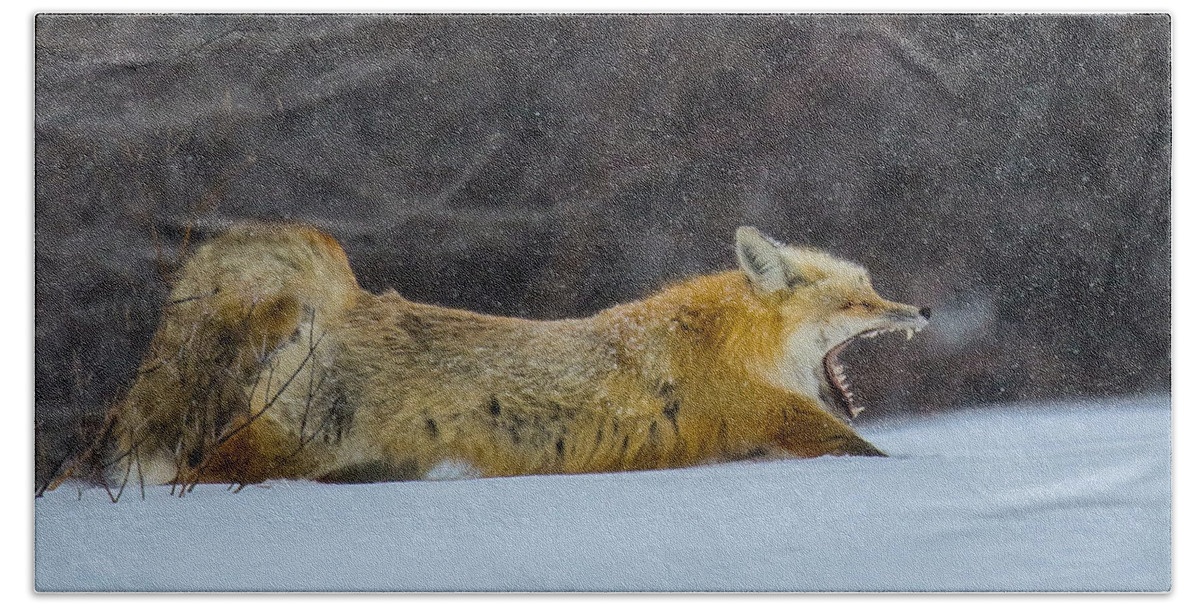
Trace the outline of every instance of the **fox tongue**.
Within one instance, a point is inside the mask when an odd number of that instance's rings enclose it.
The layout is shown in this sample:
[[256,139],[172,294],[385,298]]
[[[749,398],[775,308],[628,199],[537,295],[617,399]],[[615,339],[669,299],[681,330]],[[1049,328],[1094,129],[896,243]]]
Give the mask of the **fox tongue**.
[[824,365],[826,377],[839,404],[850,418],[856,417],[864,408],[853,404],[853,394],[850,389],[849,383],[846,378],[843,366],[838,359],[838,355],[848,345],[849,341],[836,346],[827,353],[824,359]]

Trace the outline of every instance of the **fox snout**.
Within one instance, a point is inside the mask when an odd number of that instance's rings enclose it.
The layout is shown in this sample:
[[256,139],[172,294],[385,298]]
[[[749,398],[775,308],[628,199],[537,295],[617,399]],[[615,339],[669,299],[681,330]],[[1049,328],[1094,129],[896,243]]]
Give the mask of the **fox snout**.
[[930,307],[918,307],[902,304],[893,304],[892,308],[887,311],[887,315],[891,320],[899,322],[907,322],[916,323],[923,326],[928,322],[932,315],[932,311]]
[[902,304],[896,304],[887,313],[885,318],[890,325],[890,329],[908,332],[910,339],[914,332],[923,330],[929,323],[932,314],[931,307],[918,307]]

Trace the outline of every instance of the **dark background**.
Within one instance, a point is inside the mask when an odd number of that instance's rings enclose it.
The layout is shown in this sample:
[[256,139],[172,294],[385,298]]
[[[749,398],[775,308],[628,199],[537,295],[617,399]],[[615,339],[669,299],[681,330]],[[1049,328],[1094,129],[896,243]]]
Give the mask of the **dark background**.
[[353,16],[41,16],[36,20],[35,370],[37,481],[78,446],[132,379],[183,250],[239,218],[280,219],[316,224],[343,242],[362,285],[373,292],[392,287],[410,299],[490,313],[546,319],[587,314],[649,293],[674,279],[736,266],[730,242],[736,226],[750,223],[786,242],[824,247],[868,266],[883,297],[934,308],[933,325],[909,343],[894,335],[856,346],[846,356],[865,418],[1023,400],[1170,391],[1170,19],[1164,15],[1087,16]]

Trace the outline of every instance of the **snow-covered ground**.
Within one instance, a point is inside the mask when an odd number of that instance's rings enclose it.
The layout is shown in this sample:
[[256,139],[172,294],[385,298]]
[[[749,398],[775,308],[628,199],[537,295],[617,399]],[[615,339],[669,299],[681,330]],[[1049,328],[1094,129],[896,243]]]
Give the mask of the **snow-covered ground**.
[[42,591],[173,590],[522,590],[1001,591],[1165,591],[1171,586],[1171,491],[1169,398],[1157,397],[1082,403],[981,409],[864,427],[861,432],[893,457],[746,462],[672,471],[340,486],[280,481],[233,494],[222,486],[202,487],[184,499],[168,496],[166,488],[148,488],[143,502],[135,488],[114,505],[102,490],[62,488],[36,500],[36,588]]

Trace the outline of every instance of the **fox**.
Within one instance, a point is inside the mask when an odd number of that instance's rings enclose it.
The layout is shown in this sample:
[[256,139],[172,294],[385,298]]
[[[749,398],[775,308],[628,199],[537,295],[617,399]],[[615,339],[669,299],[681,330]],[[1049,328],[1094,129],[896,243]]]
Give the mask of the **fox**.
[[343,483],[614,472],[674,468],[755,458],[808,458],[826,455],[886,456],[850,426],[860,411],[839,356],[851,342],[889,332],[916,333],[928,325],[931,310],[885,300],[875,292],[865,267],[816,248],[785,245],[746,225],[735,230],[736,269],[686,278],[640,300],[618,304],[582,319],[534,320],[487,315],[408,300],[392,289],[376,295],[360,288],[345,252],[334,238],[309,225],[239,224],[198,247],[186,262],[162,310],[158,326],[131,388],[109,413],[103,469],[110,482],[194,486],[198,483],[254,484],[277,478]]

